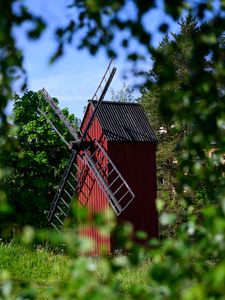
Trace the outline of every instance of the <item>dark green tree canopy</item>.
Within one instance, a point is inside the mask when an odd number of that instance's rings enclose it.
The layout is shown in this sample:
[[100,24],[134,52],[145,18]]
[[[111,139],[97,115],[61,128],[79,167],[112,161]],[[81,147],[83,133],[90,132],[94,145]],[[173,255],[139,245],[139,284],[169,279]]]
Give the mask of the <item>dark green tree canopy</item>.
[[[21,225],[30,224],[38,227],[47,226],[46,213],[53,198],[70,154],[68,149],[48,123],[43,116],[38,113],[38,105],[48,114],[48,118],[53,122],[68,141],[70,141],[70,135],[54,113],[36,92],[26,91],[23,97],[15,96],[13,112],[14,122],[11,126],[17,128],[16,134],[12,143],[14,145],[9,154],[7,153],[1,157],[1,163],[8,166],[11,170],[11,174],[4,183],[7,187],[9,204],[10,203],[14,213],[7,218],[5,226],[11,222],[17,223]],[[68,110],[64,108],[63,112],[70,120],[73,125],[77,128],[77,121],[73,115],[69,115]],[[54,100],[58,103],[57,99]]]
[[[200,37],[205,25],[199,26],[196,19],[189,14],[186,18],[181,20],[179,33],[168,35],[164,38],[152,55],[153,62],[153,66],[148,74],[148,81],[142,90],[142,96],[140,100],[145,109],[150,121],[158,136],[159,143],[157,152],[158,198],[164,201],[161,210],[162,215],[166,212],[177,214],[177,223],[182,223],[186,217],[186,207],[183,207],[179,190],[184,198],[188,197],[189,201],[193,203],[193,212],[199,211],[199,208],[208,204],[214,202],[214,191],[217,187],[217,183],[212,184],[208,182],[207,173],[196,184],[193,193],[187,193],[183,194],[184,188],[183,182],[177,178],[183,159],[183,153],[189,150],[186,142],[190,136],[195,133],[196,125],[188,116],[190,115],[190,104],[184,102],[190,100],[184,99],[171,103],[172,99],[184,92],[191,89],[190,79],[193,71],[192,62],[192,53],[194,45],[193,36]],[[204,64],[204,69],[210,73],[213,72],[213,62],[210,57],[203,54]],[[207,149],[211,149],[214,145],[205,143],[204,149],[199,148],[197,152],[202,154],[202,160],[205,164],[208,159],[207,154]],[[182,122],[179,122],[177,117],[173,118],[174,115],[173,110],[178,110],[181,109],[180,114],[186,109],[184,114],[186,118],[182,117]],[[193,175],[192,170],[185,169],[183,179],[185,181]],[[199,154],[192,153],[193,164],[199,161]],[[170,229],[171,232],[176,233],[176,224],[173,224]],[[163,77],[168,75],[167,84],[161,85],[161,82],[165,82]],[[194,99],[193,105],[201,100]],[[211,165],[210,171],[216,171]],[[170,108],[170,114],[167,108]]]

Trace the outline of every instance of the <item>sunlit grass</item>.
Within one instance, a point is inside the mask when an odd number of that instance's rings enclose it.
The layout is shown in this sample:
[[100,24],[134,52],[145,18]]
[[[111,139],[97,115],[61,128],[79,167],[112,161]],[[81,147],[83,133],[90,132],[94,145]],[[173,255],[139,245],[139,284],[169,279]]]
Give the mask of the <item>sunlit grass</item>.
[[119,275],[120,275],[121,280],[123,288],[126,290],[126,289],[131,287],[134,285],[139,285],[146,284],[148,278],[148,274],[150,266],[150,260],[146,260],[148,261],[144,261],[141,265],[134,267],[124,268]]
[[3,244],[3,242],[0,246],[0,270],[7,270],[10,274],[11,278],[15,280],[30,281],[35,282],[39,284],[49,285],[53,283],[62,281],[64,274],[63,270],[68,266],[69,260],[65,255],[59,254],[54,254],[42,248],[38,248],[34,249],[12,243],[8,244]]
[[[70,268],[72,261],[70,257],[62,253],[56,253],[42,247],[33,248],[15,243],[4,244],[0,244],[0,273],[4,270],[8,271],[11,279],[14,283],[14,294],[19,294],[22,292],[20,282],[30,282],[36,290],[38,294],[36,299],[49,299],[51,298],[46,298],[49,290],[68,280],[68,271]],[[147,281],[150,264],[150,260],[144,260],[143,263],[135,267],[130,267],[124,266],[120,272],[115,275],[115,277],[120,283],[120,289],[118,286],[118,292],[123,294],[135,285],[144,285]],[[105,279],[102,276],[102,270],[105,259],[97,258],[88,258],[94,262],[97,266],[100,281]],[[123,261],[127,257],[120,257]]]

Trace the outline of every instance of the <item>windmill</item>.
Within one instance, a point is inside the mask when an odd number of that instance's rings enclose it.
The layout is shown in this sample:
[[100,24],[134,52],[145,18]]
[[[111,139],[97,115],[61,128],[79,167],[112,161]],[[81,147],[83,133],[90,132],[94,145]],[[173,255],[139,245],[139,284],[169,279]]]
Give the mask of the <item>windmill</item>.
[[[65,116],[44,88],[42,91],[43,98],[59,118],[72,136],[71,142],[66,141],[62,134],[50,120],[45,112],[39,106],[38,110],[50,124],[53,130],[57,133],[59,137],[68,147],[71,151],[71,155],[67,166],[64,171],[62,178],[50,207],[47,218],[51,225],[58,231],[63,227],[65,219],[69,213],[71,201],[76,193],[79,193],[83,184],[85,184],[85,174],[90,171],[92,176],[106,198],[116,215],[118,216],[125,210],[135,197],[134,193],[116,166],[110,158],[100,141],[94,138],[90,137],[88,133],[103,101],[114,76],[116,72],[116,68],[112,66],[112,60],[108,66],[106,71],[98,87],[91,100],[95,102],[95,108],[90,116],[85,128],[81,132],[77,132],[74,127]],[[88,195],[84,196],[88,199]]]

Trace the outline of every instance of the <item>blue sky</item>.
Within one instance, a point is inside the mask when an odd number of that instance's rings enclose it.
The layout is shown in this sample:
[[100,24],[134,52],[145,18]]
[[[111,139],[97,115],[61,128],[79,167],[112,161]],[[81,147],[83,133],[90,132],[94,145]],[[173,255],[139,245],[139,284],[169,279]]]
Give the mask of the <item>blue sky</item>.
[[[77,117],[82,118],[84,106],[86,105],[87,100],[91,98],[108,64],[109,60],[102,50],[97,56],[92,56],[85,50],[78,51],[74,48],[67,47],[65,54],[59,61],[50,66],[48,61],[55,48],[55,42],[53,36],[53,29],[56,25],[63,24],[66,20],[62,17],[68,15],[65,4],[69,4],[70,0],[50,0],[46,1],[42,0],[26,0],[26,2],[33,12],[42,15],[44,19],[48,20],[49,28],[40,40],[36,42],[26,40],[22,30],[16,30],[15,33],[17,40],[18,46],[23,49],[25,59],[24,64],[28,74],[28,88],[32,90],[37,91],[44,87],[48,91],[50,95],[58,98],[60,103],[60,107],[68,107],[71,113],[75,113]],[[136,83],[136,77],[130,76],[128,80],[123,79],[123,75],[129,67],[128,63],[124,59],[124,52],[120,51],[118,59],[114,62],[118,70],[116,76],[113,81],[111,86],[115,91],[120,89],[124,83],[131,85]],[[145,18],[145,24],[154,35],[153,44],[157,45],[162,36],[158,33],[157,28],[158,24],[166,18],[158,8]],[[150,68],[151,64],[150,58],[146,56],[146,63],[140,67]],[[172,31],[177,30],[177,26],[174,23],[171,27]],[[105,98],[110,99],[110,90]],[[138,95],[138,91],[135,91],[135,95]]]

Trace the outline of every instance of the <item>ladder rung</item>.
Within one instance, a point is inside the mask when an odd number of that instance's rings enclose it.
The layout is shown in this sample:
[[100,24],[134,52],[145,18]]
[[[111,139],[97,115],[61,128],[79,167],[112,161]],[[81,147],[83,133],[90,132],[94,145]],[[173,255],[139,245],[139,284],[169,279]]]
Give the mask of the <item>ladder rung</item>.
[[[90,158],[94,157],[97,152],[99,149],[98,147],[91,155]],[[87,148],[87,150],[88,150],[88,149]]]
[[[98,170],[99,172],[102,176],[105,175],[104,172],[107,167],[107,166],[104,167]],[[107,179],[107,176],[104,176],[105,179]]]
[[60,206],[58,206],[58,208],[62,213],[65,217],[67,216],[65,212],[64,212]]
[[111,204],[113,208],[116,213],[116,215],[119,215],[122,210],[122,208],[119,204],[118,206],[118,202],[116,205],[114,201],[111,201]]
[[118,201],[119,204],[120,202],[129,192],[129,189]]
[[60,231],[57,226],[53,223],[51,221],[51,225],[55,228],[56,232],[57,230],[60,234]]
[[[108,166],[108,162],[103,168],[98,171],[101,172],[105,170]],[[106,178],[107,178],[107,177],[106,176]]]
[[110,159],[107,154],[103,147],[99,144],[99,143],[95,138],[95,143],[101,150],[103,154],[107,157],[108,161],[112,166],[115,171],[120,177],[121,179],[124,183],[131,194],[133,197],[134,195],[126,181],[125,181],[123,177],[120,173],[116,167]]
[[62,198],[64,197],[59,198],[61,199],[65,206],[68,206],[66,207],[70,208],[69,204]]
[[78,169],[78,167],[74,162],[73,165],[76,169],[77,170],[80,172],[81,171],[79,167]]
[[[134,196],[131,190],[126,182],[118,170],[114,165],[110,159],[105,151],[95,139],[95,146],[100,149],[99,152],[99,158],[96,158],[95,162],[91,157],[90,151],[84,150],[82,158],[83,158],[85,163],[91,171],[96,179],[101,188],[103,192],[108,198],[110,204],[117,215],[119,215],[129,203],[133,200]],[[103,167],[99,166],[100,162],[104,156],[107,160],[107,164]],[[119,190],[122,195],[118,202],[116,194]],[[103,175],[106,168],[108,168],[108,174]],[[110,174],[112,179],[108,183]],[[114,193],[112,190],[112,188],[117,190]],[[123,193],[123,185],[126,189]],[[122,206],[119,202],[123,203]]]
[[[110,171],[106,177],[106,179],[114,172],[112,171],[116,171],[115,170],[113,167],[111,171]],[[108,162],[107,166],[109,164]]]
[[67,182],[72,189],[74,192],[75,190],[75,189],[73,185],[68,181],[70,180],[67,180]]
[[75,181],[79,181],[77,179],[71,171],[70,173],[74,179]]
[[134,197],[132,195],[132,198],[127,202],[125,206],[123,206],[123,210],[126,209],[127,206],[132,202]]
[[114,193],[113,191],[114,197],[115,195],[121,188],[124,184],[123,182],[122,184]]
[[105,158],[104,157],[104,156],[100,157],[95,163],[96,165]]
[[64,190],[66,194],[67,194],[70,199],[72,199],[72,197],[65,188]]
[[119,177],[120,179],[120,176],[117,176],[116,179],[112,180],[114,181],[107,187],[109,188],[116,182]]
[[63,227],[64,224],[62,220],[56,215],[58,214],[54,214],[54,215],[58,220],[61,224]]
[[89,145],[86,149],[88,152],[91,147],[91,145]]
[[65,116],[60,109],[56,104],[54,101],[47,92],[47,91],[43,89],[42,92],[43,95],[46,101],[58,116],[63,123],[69,131],[71,134],[75,139],[76,140],[78,140],[77,132],[73,126]]

